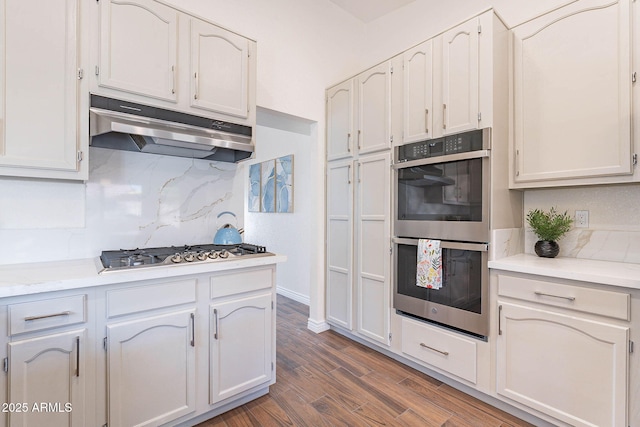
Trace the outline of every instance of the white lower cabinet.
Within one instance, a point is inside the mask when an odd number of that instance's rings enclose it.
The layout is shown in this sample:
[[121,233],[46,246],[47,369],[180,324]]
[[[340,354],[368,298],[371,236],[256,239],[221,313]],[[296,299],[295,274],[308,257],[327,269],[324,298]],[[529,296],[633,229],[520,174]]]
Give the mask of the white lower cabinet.
[[107,325],[109,426],[156,426],[176,419],[195,411],[195,361],[194,320],[195,310],[191,309]]
[[87,425],[85,418],[85,394],[87,373],[85,368],[83,351],[87,343],[87,328],[14,341],[8,344],[9,369],[8,374],[8,396],[7,403],[14,404],[14,408],[7,408],[9,413],[8,426],[73,426],[82,427]]
[[[497,374],[496,383],[498,394],[573,426],[626,426],[630,330],[626,322],[614,319],[626,319],[629,314],[629,294],[586,288],[530,278],[515,277],[499,274],[498,279],[498,329],[496,363]],[[600,316],[581,314],[581,310],[598,299],[609,308]],[[521,301],[512,301],[508,298],[516,298]]]
[[435,326],[409,319],[402,318],[402,352],[407,355],[431,366],[456,376],[473,384],[477,383],[477,340],[469,338],[457,333],[451,332]]
[[94,334],[88,320],[87,304],[88,294],[72,294],[62,292],[26,297],[16,297],[5,301],[1,316],[6,316],[7,325],[4,331],[8,331],[5,364],[7,386],[4,402],[8,406],[1,408],[7,418],[0,420],[0,425],[17,426],[74,426],[81,427],[92,424],[93,412],[88,405],[93,404],[94,370],[92,344]]
[[273,377],[274,367],[272,357],[272,296],[271,292],[263,293],[212,303],[210,307],[212,333],[210,339],[210,404],[215,404],[261,384],[269,383]]

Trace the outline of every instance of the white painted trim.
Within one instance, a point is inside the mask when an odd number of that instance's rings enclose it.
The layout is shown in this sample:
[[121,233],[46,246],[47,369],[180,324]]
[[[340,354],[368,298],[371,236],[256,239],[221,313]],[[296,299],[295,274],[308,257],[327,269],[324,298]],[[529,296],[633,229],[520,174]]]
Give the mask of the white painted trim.
[[307,328],[313,332],[318,333],[320,333],[329,330],[330,328],[329,324],[325,321],[317,321],[310,318],[308,320]]
[[310,305],[310,299],[308,295],[304,295],[290,290],[282,287],[276,287],[276,291],[277,293],[293,300],[299,302],[308,306]]

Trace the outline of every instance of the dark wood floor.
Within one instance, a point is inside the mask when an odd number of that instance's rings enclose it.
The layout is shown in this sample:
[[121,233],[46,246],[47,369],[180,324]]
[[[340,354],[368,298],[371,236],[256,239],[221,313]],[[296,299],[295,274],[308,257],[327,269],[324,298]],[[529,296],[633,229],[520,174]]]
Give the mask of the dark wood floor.
[[285,297],[277,296],[277,382],[270,390],[269,394],[199,425],[198,427],[245,426],[408,426],[485,427],[532,426],[424,374],[331,331],[315,334],[307,329],[308,307]]

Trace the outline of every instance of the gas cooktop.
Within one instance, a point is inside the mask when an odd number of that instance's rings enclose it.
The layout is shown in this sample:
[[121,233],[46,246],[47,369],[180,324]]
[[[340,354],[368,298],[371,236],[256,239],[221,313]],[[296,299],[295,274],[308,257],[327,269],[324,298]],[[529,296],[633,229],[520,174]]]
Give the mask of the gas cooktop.
[[233,245],[223,245],[211,244],[176,246],[152,248],[103,251],[100,258],[104,268],[103,272],[127,270],[144,267],[176,265],[192,263],[211,262],[218,262],[235,259],[268,256],[274,255],[266,251],[266,247],[242,243]]

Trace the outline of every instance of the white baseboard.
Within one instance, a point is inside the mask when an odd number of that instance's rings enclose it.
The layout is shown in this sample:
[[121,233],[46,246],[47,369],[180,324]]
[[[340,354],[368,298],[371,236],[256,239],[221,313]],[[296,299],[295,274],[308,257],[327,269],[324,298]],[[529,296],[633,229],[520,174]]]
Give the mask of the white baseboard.
[[285,288],[279,287],[277,287],[276,290],[277,294],[279,294],[298,302],[299,302],[308,306],[310,305],[310,300],[309,296],[298,293]]
[[308,321],[307,328],[313,332],[318,333],[320,333],[329,330],[330,328],[329,324],[325,321],[316,321],[312,319],[309,318]]

